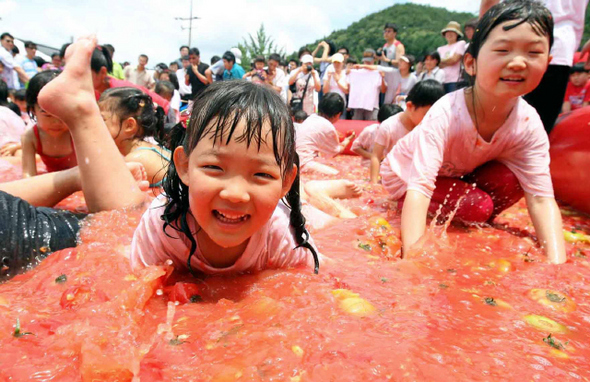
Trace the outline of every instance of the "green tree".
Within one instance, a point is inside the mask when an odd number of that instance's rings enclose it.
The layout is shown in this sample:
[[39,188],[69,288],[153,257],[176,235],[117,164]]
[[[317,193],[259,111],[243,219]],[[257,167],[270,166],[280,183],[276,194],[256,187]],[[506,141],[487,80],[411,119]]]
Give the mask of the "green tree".
[[258,55],[264,55],[267,59],[270,54],[277,53],[282,56],[284,56],[284,48],[278,47],[273,38],[267,35],[263,24],[262,23],[255,37],[248,33],[248,39],[244,38],[242,43],[238,43],[238,47],[242,53],[242,65],[247,71],[250,67],[250,64],[253,58]]

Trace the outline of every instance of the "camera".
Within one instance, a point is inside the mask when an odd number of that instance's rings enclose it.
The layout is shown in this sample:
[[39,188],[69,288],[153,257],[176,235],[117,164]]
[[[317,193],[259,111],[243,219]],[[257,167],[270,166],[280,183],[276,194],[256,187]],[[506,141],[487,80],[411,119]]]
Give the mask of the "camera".
[[313,68],[311,64],[310,66],[309,63],[306,67],[307,71],[310,72],[314,69]]
[[376,55],[379,57],[383,54],[383,50],[382,48],[378,48],[376,51]]

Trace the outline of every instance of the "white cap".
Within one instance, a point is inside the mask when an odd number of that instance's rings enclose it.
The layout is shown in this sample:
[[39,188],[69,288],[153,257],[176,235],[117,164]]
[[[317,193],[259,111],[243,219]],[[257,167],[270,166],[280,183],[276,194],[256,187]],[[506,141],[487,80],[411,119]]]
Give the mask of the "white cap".
[[334,62],[338,62],[342,63],[344,60],[344,56],[340,53],[336,53],[331,57],[331,61]]
[[313,58],[310,54],[306,54],[302,56],[300,60],[302,64],[307,63],[313,64]]
[[233,53],[236,59],[236,63],[241,65],[241,63],[242,53],[240,49],[236,48],[231,48],[230,51],[231,52]]

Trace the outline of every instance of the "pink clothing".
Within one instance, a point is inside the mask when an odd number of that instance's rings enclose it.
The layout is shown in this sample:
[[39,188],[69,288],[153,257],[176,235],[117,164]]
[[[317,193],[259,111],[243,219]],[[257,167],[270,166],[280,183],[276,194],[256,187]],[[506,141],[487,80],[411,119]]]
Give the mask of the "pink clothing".
[[[290,210],[280,201],[269,221],[257,232],[251,237],[243,254],[232,266],[224,268],[216,268],[210,265],[200,252],[198,245],[195,253],[191,259],[191,267],[195,270],[211,275],[232,274],[274,268],[284,268],[305,265],[313,266],[313,255],[308,249],[304,248],[293,249],[297,246],[290,227],[289,216]],[[170,259],[178,270],[187,268],[187,260],[190,252],[191,244],[185,235],[169,227],[164,232],[161,218],[166,200],[165,195],[159,195],[151,204],[142,217],[138,227],[133,236],[130,261],[133,269],[156,264],[160,264]],[[186,218],[192,232],[196,232],[196,221],[190,215]],[[315,246],[310,238],[309,243]]]
[[[372,152],[374,145],[375,140],[375,136],[379,128],[379,124],[373,124],[364,128],[362,132],[359,135],[353,142],[351,147],[351,151],[355,151],[355,149],[361,148],[369,152]],[[368,159],[363,157],[361,161],[361,165],[365,165],[369,163]]]
[[[453,44],[449,45],[445,45],[437,48],[437,49],[442,61],[450,58],[456,54],[463,56],[466,50],[466,41],[460,40]],[[444,83],[451,83],[458,82],[460,78],[461,60],[452,65],[442,68],[445,74],[445,79]]]
[[383,122],[379,128],[375,136],[375,144],[378,144],[384,147],[383,155],[387,155],[391,151],[396,143],[402,138],[410,132],[410,130],[407,130],[401,121],[401,116],[402,112],[392,116]]
[[321,154],[328,157],[332,157],[340,153],[340,144],[338,134],[332,123],[326,119],[316,114],[312,114],[296,129],[296,150],[299,156],[300,162],[300,169],[303,169],[305,165],[312,161]]
[[379,97],[382,78],[379,71],[362,69],[360,70],[351,70],[348,79],[350,88],[349,93],[349,100],[348,107],[354,109],[362,109],[371,111],[379,108]]
[[0,148],[10,143],[20,143],[22,134],[24,134],[25,130],[25,124],[23,120],[10,109],[4,106],[0,106]]
[[386,157],[381,166],[381,175],[384,188],[396,199],[400,198],[409,190],[415,190],[431,198],[434,190],[437,176],[457,178],[472,172],[476,168],[489,161],[496,160],[507,166],[515,175],[524,191],[533,195],[548,197],[554,197],[549,167],[549,142],[538,114],[526,101],[519,97],[514,108],[505,122],[496,132],[490,142],[486,142],[478,133],[470,117],[465,101],[464,90],[462,89],[448,94],[435,103],[423,120],[413,131],[400,140]]

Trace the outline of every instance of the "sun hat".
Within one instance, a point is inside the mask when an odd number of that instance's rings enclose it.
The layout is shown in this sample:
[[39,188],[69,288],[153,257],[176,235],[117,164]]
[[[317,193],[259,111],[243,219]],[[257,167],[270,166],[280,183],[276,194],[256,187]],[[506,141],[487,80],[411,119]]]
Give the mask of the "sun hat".
[[308,63],[311,64],[313,63],[313,57],[311,56],[312,55],[306,54],[302,56],[300,60],[301,63],[304,64]]
[[450,21],[444,29],[443,28],[441,32],[443,35],[448,31],[456,32],[459,37],[463,37],[463,33],[462,33],[460,24],[458,22],[454,21]]
[[344,57],[341,53],[337,53],[332,56],[331,60],[332,64],[334,62],[338,62],[342,63],[344,61]]
[[241,65],[241,61],[242,53],[240,49],[236,48],[231,48],[230,51],[231,52],[234,54],[236,61],[236,63]]

